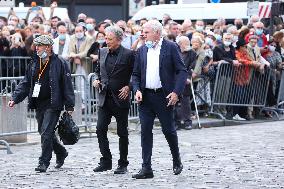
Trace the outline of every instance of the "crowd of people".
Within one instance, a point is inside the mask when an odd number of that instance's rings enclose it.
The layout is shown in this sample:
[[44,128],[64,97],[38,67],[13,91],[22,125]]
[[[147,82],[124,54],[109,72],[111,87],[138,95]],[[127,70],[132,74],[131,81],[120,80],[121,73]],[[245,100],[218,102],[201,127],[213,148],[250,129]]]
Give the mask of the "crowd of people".
[[[211,99],[214,81],[216,74],[216,68],[219,63],[225,61],[236,66],[240,65],[244,65],[252,67],[260,71],[268,67],[272,68],[272,72],[270,81],[268,106],[275,105],[279,87],[280,74],[283,66],[284,56],[284,26],[283,22],[279,17],[274,24],[274,33],[270,36],[267,24],[257,16],[252,16],[245,25],[243,19],[235,19],[233,24],[227,24],[225,19],[219,19],[211,24],[207,24],[201,20],[193,22],[189,19],[185,20],[180,24],[171,19],[170,15],[165,14],[162,21],[163,29],[162,36],[166,39],[173,41],[179,46],[180,51],[188,70],[192,72],[193,87],[197,90],[204,86],[204,80],[199,76],[206,76],[211,80],[211,84],[208,82],[202,94],[203,99],[196,98],[198,106],[206,110],[211,103]],[[87,75],[90,73],[95,72],[97,68],[99,49],[107,46],[105,39],[105,29],[109,26],[116,25],[123,30],[123,35],[122,46],[129,49],[136,51],[145,43],[143,31],[143,26],[147,21],[147,19],[142,19],[136,22],[131,19],[127,21],[121,20],[114,22],[109,18],[97,24],[95,19],[81,12],[74,24],[69,19],[62,19],[53,15],[54,9],[58,4],[52,4],[50,18],[45,18],[42,9],[34,10],[30,7],[26,19],[20,19],[11,8],[8,18],[0,17],[0,56],[33,56],[35,51],[34,47],[32,43],[37,36],[45,34],[49,35],[54,39],[53,52],[59,55],[64,59],[69,61],[72,73]],[[238,111],[228,112],[224,111],[228,118],[232,118],[237,120],[252,119],[254,114],[251,110],[245,111]],[[177,107],[177,112],[184,112],[188,115],[190,106],[186,105],[187,109],[184,109],[184,105],[181,100]],[[185,116],[181,116],[184,120],[185,125],[180,127],[191,129],[191,117]],[[186,89],[183,96],[188,98],[186,102],[190,99],[191,94],[190,89],[190,79],[188,79]],[[269,112],[265,112],[266,116],[270,117]],[[243,78],[249,81],[248,76]],[[181,122],[177,120],[177,126]],[[30,18],[32,14],[36,16]]]
[[[161,23],[155,18],[150,20],[142,19],[137,22],[120,20],[116,22],[107,19],[97,24],[95,19],[82,13],[79,14],[76,23],[72,23],[68,20],[62,20],[53,14],[54,8],[58,5],[53,3],[51,7],[51,15],[49,19],[45,18],[42,9],[36,10],[35,18],[29,18],[33,10],[29,10],[26,19],[21,19],[11,10],[8,18],[0,17],[0,56],[28,56],[33,57],[24,78],[16,88],[8,105],[12,107],[28,97],[30,109],[35,109],[41,137],[42,151],[36,171],[45,172],[49,166],[53,150],[56,155],[56,168],[61,168],[68,153],[55,136],[54,129],[64,106],[70,115],[74,111],[75,97],[72,81],[71,73],[86,75],[95,72],[96,76],[92,84],[97,91],[98,105],[98,117],[96,130],[101,156],[99,164],[93,171],[100,172],[112,169],[112,157],[107,136],[108,127],[112,117],[116,117],[120,156],[115,174],[126,174],[128,163],[128,116],[130,104],[130,90],[134,92],[135,99],[139,106],[138,110],[141,127],[142,167],[140,171],[131,177],[138,179],[154,178],[151,161],[153,142],[153,135],[152,131],[155,118],[158,117],[164,134],[171,151],[173,163],[173,174],[177,175],[182,172],[183,167],[180,155],[176,129],[182,128],[188,130],[192,129],[191,102],[193,89],[198,90],[203,87],[202,92],[195,101],[199,109],[206,110],[210,106],[213,88],[217,70],[217,66],[224,62],[232,67],[241,67],[243,71],[238,70],[232,79],[240,100],[243,91],[256,86],[250,86],[251,76],[251,69],[261,74],[267,69],[271,70],[269,81],[267,106],[275,106],[280,82],[280,75],[284,65],[284,24],[279,19],[275,27],[275,32],[272,36],[268,35],[268,29],[258,16],[252,16],[246,25],[242,19],[235,19],[233,24],[227,24],[225,19],[218,19],[212,24],[206,24],[203,20],[198,20],[193,23],[190,19],[185,20],[180,24],[171,19],[169,15],[165,15]],[[227,118],[238,120],[252,119],[257,116],[256,109],[235,106],[233,109],[225,108],[224,112]],[[75,81],[79,88],[83,86],[80,79]],[[265,115],[270,118],[270,113],[266,110]],[[248,100],[255,100],[251,95]],[[257,85],[265,85],[263,82]]]

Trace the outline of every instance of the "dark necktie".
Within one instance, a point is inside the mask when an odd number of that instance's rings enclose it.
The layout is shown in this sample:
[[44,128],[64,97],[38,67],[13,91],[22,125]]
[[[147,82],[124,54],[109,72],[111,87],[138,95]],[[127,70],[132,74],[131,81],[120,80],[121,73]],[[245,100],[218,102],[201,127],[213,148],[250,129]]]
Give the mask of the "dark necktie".
[[254,56],[254,60],[256,60],[256,56],[255,51],[253,48],[252,51]]

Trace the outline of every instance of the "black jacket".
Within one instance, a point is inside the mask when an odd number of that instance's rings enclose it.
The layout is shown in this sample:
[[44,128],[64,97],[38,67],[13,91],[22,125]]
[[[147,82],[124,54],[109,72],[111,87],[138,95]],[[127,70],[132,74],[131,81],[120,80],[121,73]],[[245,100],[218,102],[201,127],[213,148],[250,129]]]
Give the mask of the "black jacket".
[[[51,93],[51,104],[50,108],[57,110],[63,110],[64,105],[67,111],[73,111],[75,102],[75,97],[72,83],[70,70],[67,63],[62,59],[53,53],[50,58],[50,63],[49,78]],[[31,109],[36,109],[36,99],[32,97],[32,95],[35,83],[33,77],[37,77],[36,72],[36,65],[39,61],[37,56],[36,58],[32,59],[28,66],[24,79],[20,82],[12,96],[13,101],[17,104],[24,100],[28,95],[28,107]]]
[[112,94],[114,100],[119,107],[124,108],[129,108],[130,106],[130,98],[129,98],[125,100],[121,99],[120,100],[118,96],[120,92],[119,91],[122,87],[131,85],[130,80],[133,69],[134,63],[134,52],[121,46],[120,45],[120,50],[117,59],[116,63],[117,62],[114,66],[114,68],[111,73],[107,73],[106,66],[106,60],[109,52],[108,48],[103,48],[100,50],[99,61],[100,69],[98,70],[97,77],[101,82],[102,84],[102,91],[100,91],[98,98],[99,99],[98,106],[102,107],[104,104],[106,96],[107,90],[110,90]]
[[[194,68],[196,63],[197,57],[197,55],[195,51],[193,50],[189,50],[191,51],[188,51],[182,54],[182,55],[184,62],[186,68],[188,72],[188,77],[186,78],[190,79],[192,76],[192,71]],[[188,85],[185,85],[185,90],[184,88],[183,95],[186,96],[190,96],[191,92],[191,88],[190,84],[186,84]]]
[[216,46],[213,50],[213,61],[218,61],[223,60],[230,63],[233,63],[233,60],[236,60],[235,52],[235,48],[231,45],[228,47],[230,47],[230,51],[225,51],[225,48],[223,44],[222,44],[218,46]]

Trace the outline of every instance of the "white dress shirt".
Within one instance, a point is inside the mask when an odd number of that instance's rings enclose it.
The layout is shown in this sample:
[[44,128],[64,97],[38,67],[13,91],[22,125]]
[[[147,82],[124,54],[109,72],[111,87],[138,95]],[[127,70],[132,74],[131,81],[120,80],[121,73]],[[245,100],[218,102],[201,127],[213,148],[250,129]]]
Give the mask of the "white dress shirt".
[[162,37],[159,42],[155,47],[151,48],[148,49],[147,55],[147,59],[146,76],[146,84],[145,88],[152,89],[157,89],[162,87],[160,78],[159,69],[159,64],[160,64],[159,60],[161,47],[163,39]]

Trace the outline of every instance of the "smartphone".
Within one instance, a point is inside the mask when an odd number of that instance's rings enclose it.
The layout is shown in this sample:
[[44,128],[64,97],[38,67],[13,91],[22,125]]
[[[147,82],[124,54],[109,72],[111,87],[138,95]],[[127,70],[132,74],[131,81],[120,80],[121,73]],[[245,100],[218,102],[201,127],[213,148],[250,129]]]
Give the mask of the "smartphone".
[[19,37],[15,37],[15,43],[19,43],[20,42],[20,38]]

